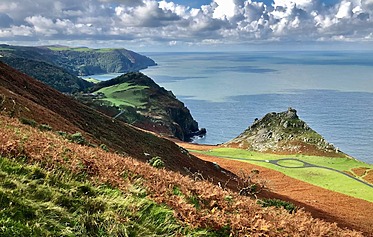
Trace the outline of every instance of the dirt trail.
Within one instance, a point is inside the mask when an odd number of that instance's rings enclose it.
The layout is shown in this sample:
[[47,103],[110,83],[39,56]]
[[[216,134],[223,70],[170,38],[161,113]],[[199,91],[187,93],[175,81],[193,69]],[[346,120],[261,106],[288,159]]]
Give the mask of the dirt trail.
[[[277,171],[244,162],[229,160],[211,156],[195,153],[191,153],[201,159],[212,162],[217,162],[220,166],[237,174],[242,171],[247,172],[256,169],[260,171],[260,178],[267,181],[271,192],[265,193],[262,196],[274,198],[279,198],[294,202],[299,206],[303,207],[315,217],[331,222],[336,222],[339,226],[351,228],[364,232],[368,236],[373,236],[373,203],[324,189],[287,176]],[[209,150],[217,147],[215,146],[190,144],[186,143],[179,143],[179,145],[187,149],[200,150]]]

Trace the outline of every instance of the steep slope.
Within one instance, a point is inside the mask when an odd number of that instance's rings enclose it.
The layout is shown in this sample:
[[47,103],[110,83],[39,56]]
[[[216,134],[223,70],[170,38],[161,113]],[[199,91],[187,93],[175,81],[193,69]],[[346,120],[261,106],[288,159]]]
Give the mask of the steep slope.
[[203,134],[205,130],[199,130],[198,124],[193,118],[188,108],[171,93],[158,85],[150,78],[141,73],[128,73],[113,79],[95,84],[90,91],[97,95],[96,97],[79,97],[81,101],[110,116],[113,117],[121,112],[116,118],[132,124],[138,127],[168,136],[172,136],[184,141],[188,141],[192,136],[196,135]]
[[255,120],[253,124],[246,129],[243,133],[225,144],[227,146],[234,147],[263,152],[271,152],[285,154],[294,154],[298,153],[310,155],[341,156],[345,155],[342,153],[331,144],[326,141],[322,136],[313,130],[303,121],[299,118],[295,109],[289,108],[287,111],[279,113],[268,113],[263,118]]
[[87,89],[94,84],[85,80],[73,75],[64,69],[45,62],[23,58],[8,57],[4,57],[0,59],[0,60],[11,66],[16,69],[52,87],[61,92],[66,93],[73,93],[79,91],[83,91]]
[[81,104],[73,98],[64,95],[57,91],[34,79],[19,72],[0,62],[0,108],[1,112],[17,118],[25,118],[29,120],[33,120],[39,124],[47,124],[52,127],[54,131],[61,131],[73,133],[80,132],[93,143],[100,144],[106,144],[109,148],[121,153],[127,154],[143,161],[148,161],[151,157],[160,156],[165,163],[167,168],[186,174],[188,169],[192,172],[201,172],[205,174],[210,174],[217,177],[215,182],[226,180],[226,177],[210,163],[202,161],[195,157],[188,154],[185,150],[168,140],[160,138],[154,135],[140,130],[121,121],[114,120],[107,116]]

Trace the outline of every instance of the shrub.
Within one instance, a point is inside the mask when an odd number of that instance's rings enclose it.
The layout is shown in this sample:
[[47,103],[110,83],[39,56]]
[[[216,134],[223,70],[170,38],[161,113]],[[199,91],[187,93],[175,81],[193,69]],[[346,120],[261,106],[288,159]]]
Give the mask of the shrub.
[[107,152],[109,152],[109,151],[108,147],[104,144],[100,144],[100,146],[99,147],[103,150]]
[[21,119],[20,117],[20,122],[23,124],[33,126],[31,127],[35,127],[37,124],[38,123],[34,120],[22,117]]
[[163,168],[165,165],[162,159],[160,158],[162,157],[156,156],[154,157],[149,160],[149,164],[154,167],[157,168]]
[[37,127],[42,131],[51,131],[52,129],[52,127],[47,124],[41,124]]
[[273,206],[278,208],[282,208],[281,207],[288,211],[290,213],[294,213],[297,211],[298,207],[292,203],[285,201],[277,199],[260,199],[262,200],[258,200],[258,204],[259,204],[263,207],[268,207]]
[[73,142],[81,145],[87,144],[87,141],[86,140],[80,132],[79,132],[72,134],[68,136],[68,139]]

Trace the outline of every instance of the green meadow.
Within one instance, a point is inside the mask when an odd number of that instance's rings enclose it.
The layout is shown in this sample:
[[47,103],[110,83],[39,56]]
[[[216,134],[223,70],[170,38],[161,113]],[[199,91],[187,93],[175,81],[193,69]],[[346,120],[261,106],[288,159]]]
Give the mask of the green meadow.
[[[335,158],[314,156],[298,155],[279,155],[263,153],[231,148],[219,148],[208,151],[195,151],[197,152],[209,155],[220,157],[223,159],[239,160],[278,171],[290,177],[301,180],[308,183],[351,196],[363,199],[368,201],[373,202],[373,188],[357,181],[347,176],[334,171],[321,168],[312,167],[302,168],[296,168],[302,166],[304,163],[294,160],[286,160],[277,162],[280,165],[287,166],[286,168],[275,165],[265,161],[275,160],[287,158],[294,158],[314,165],[332,168],[344,172],[352,172],[352,169],[361,167],[369,169],[373,169],[373,165],[367,164],[357,160],[348,158]],[[362,179],[364,176],[356,178]]]
[[85,80],[89,82],[95,83],[96,84],[100,82],[100,80],[90,77],[88,78],[82,78]]
[[93,49],[86,47],[75,47],[75,48],[60,46],[62,47],[56,47],[52,46],[47,48],[53,51],[68,51],[85,52],[90,52],[90,51],[106,53],[104,52],[111,52],[115,50],[115,48],[107,48],[97,49]]
[[145,94],[144,89],[145,89],[149,88],[147,86],[143,86],[133,85],[129,83],[123,83],[119,84],[108,87],[103,88],[95,92],[96,93],[101,93],[105,94],[106,98],[102,99],[103,100],[109,101],[115,105],[117,106],[126,105],[124,106],[138,107],[142,107],[146,105],[147,103],[147,98]]

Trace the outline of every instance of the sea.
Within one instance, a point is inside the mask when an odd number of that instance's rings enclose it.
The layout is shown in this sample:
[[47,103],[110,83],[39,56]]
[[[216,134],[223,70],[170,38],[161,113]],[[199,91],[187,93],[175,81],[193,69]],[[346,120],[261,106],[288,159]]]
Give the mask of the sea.
[[344,152],[364,162],[373,164],[373,51],[268,51],[262,52],[252,51],[250,52],[188,52],[142,53],[156,61],[158,65],[141,71],[160,85],[173,92],[189,109],[201,128],[207,128],[207,136],[200,138],[196,138],[193,142],[204,144],[220,144],[236,137],[252,124],[255,118],[262,118],[266,113],[286,111],[290,106],[298,111],[298,116],[328,141]]

